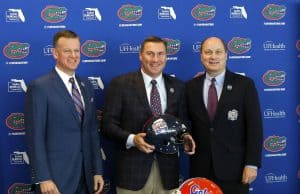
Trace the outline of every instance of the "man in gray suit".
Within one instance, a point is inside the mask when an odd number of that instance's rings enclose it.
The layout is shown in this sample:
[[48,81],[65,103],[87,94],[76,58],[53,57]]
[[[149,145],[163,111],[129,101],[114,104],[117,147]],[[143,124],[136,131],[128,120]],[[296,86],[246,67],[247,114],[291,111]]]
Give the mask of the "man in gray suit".
[[53,55],[56,61],[56,66],[50,73],[35,80],[29,86],[26,94],[25,109],[25,121],[29,147],[29,151],[32,170],[32,180],[34,184],[39,185],[39,192],[50,194],[75,194],[100,193],[103,187],[104,182],[102,176],[103,172],[102,167],[102,161],[100,157],[100,149],[98,127],[94,98],[94,90],[89,82],[78,77],[75,72],[80,62],[80,40],[76,33],[67,30],[56,33],[53,39]]
[[[163,73],[166,64],[167,56],[167,43],[161,38],[152,36],[145,39],[141,46],[139,57],[141,62],[141,67],[138,71],[119,76],[111,81],[106,94],[104,112],[102,133],[117,143],[117,150],[115,175],[118,194],[168,194],[178,187],[179,175],[179,166],[178,153],[172,154],[165,154],[157,152],[154,146],[145,142],[146,133],[142,130],[145,122],[155,114],[170,114],[182,119],[186,119],[186,111],[184,93],[184,84],[175,78]],[[184,147],[187,154],[194,154],[195,145],[191,136],[187,134],[183,137],[185,141]],[[153,106],[150,93],[154,88],[154,84],[160,96],[156,100],[160,102],[158,106]],[[161,112],[159,113],[155,112],[158,107]]]
[[249,192],[249,184],[254,181],[257,175],[257,170],[261,165],[262,135],[262,124],[260,108],[258,96],[254,83],[250,78],[230,72],[226,67],[227,55],[226,43],[218,37],[210,37],[202,41],[200,53],[202,63],[206,71],[204,74],[189,81],[186,86],[186,94],[188,111],[192,125],[192,134],[197,146],[195,154],[191,158],[190,172],[192,177],[205,177],[214,181],[220,186],[224,194],[245,194]]

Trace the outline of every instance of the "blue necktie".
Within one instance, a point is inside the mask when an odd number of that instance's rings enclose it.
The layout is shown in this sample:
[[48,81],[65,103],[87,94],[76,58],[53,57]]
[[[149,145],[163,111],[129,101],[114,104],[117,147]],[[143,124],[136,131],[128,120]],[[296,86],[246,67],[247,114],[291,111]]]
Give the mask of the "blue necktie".
[[161,105],[160,96],[158,90],[156,86],[157,83],[156,80],[153,80],[151,81],[152,87],[150,95],[150,104],[152,111],[154,115],[160,115],[162,114],[162,110]]
[[83,115],[84,110],[83,105],[80,94],[77,87],[75,83],[75,81],[73,77],[72,76],[69,80],[69,81],[72,85],[72,99],[73,99],[76,110],[77,111],[80,122],[82,121]]
[[212,78],[210,88],[209,86],[208,94],[207,109],[209,117],[211,121],[214,119],[217,107],[218,101],[217,92],[215,87],[215,83],[216,79],[214,78]]

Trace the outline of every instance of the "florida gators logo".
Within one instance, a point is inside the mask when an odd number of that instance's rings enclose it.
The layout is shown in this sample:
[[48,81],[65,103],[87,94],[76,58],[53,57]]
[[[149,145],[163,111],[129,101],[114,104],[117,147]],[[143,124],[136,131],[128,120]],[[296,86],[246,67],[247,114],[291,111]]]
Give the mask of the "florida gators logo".
[[190,189],[190,194],[207,194],[207,189],[206,188],[204,189],[200,189],[199,185],[192,185]]
[[124,5],[119,8],[117,13],[119,18],[124,21],[129,21],[129,22],[138,20],[142,17],[143,11],[143,10],[142,6],[137,6],[129,4],[125,4],[127,5]]
[[67,16],[67,9],[64,7],[60,7],[53,5],[49,5],[42,10],[41,15],[42,19],[47,22],[52,23],[58,23],[64,21]]
[[217,185],[212,181],[208,179],[200,177],[196,177],[194,178],[190,178],[180,185],[179,189],[182,194],[223,194],[223,193],[219,186]]
[[34,193],[33,188],[31,184],[18,183],[14,183],[14,184],[10,186],[8,190],[8,194],[25,194],[23,193],[30,194],[34,194],[35,192]]
[[29,53],[30,45],[27,43],[13,42],[9,42],[3,49],[3,53],[7,58],[12,59],[21,59],[27,57]]
[[277,86],[281,85],[285,82],[285,78],[286,74],[284,71],[270,70],[266,71],[262,77],[264,83],[269,86]]
[[16,130],[23,130],[25,129],[24,118],[24,114],[22,113],[11,113],[6,119],[6,126],[11,129]]
[[163,38],[163,41],[164,39],[167,43],[167,55],[173,55],[177,53],[180,49],[180,40],[176,39],[176,40],[168,38]]
[[269,4],[262,10],[262,14],[266,19],[271,20],[279,20],[283,18],[285,16],[286,12],[286,7],[283,5]]
[[88,40],[84,42],[81,47],[81,51],[85,56],[89,57],[93,57],[93,58],[102,56],[106,51],[106,43],[107,42],[103,41]]
[[283,137],[272,135],[274,136],[269,136],[264,142],[264,148],[268,151],[273,152],[277,152],[281,151],[286,148],[287,140],[288,139],[284,136],[281,136]]
[[227,46],[229,50],[233,53],[238,54],[242,54],[248,52],[251,48],[251,44],[252,42],[250,38],[233,37],[233,38],[229,41]]
[[216,8],[215,6],[211,6],[203,4],[199,4],[197,5],[192,9],[191,14],[193,18],[197,20],[204,21],[210,20],[215,17],[216,12]]

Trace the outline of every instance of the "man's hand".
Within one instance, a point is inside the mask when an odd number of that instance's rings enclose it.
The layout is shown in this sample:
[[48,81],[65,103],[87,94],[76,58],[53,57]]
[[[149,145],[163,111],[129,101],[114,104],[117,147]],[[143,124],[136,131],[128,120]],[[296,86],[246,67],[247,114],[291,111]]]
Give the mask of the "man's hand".
[[149,144],[144,141],[144,137],[146,136],[146,133],[139,133],[135,135],[133,140],[135,145],[135,147],[136,147],[141,151],[145,153],[152,153],[155,149],[155,147],[154,146]]
[[46,180],[48,181],[44,181],[39,184],[40,185],[40,189],[42,194],[60,194],[60,193],[58,189],[54,182],[51,180]]
[[94,175],[93,180],[94,178],[94,193],[96,194],[100,194],[100,193],[102,190],[104,185],[104,181],[101,175]]
[[257,175],[257,170],[253,168],[245,166],[243,171],[242,182],[244,184],[250,184],[256,179]]
[[183,138],[184,142],[183,145],[185,153],[189,155],[193,155],[195,152],[195,148],[196,146],[194,141],[191,135],[189,134],[185,134],[184,136],[183,134]]

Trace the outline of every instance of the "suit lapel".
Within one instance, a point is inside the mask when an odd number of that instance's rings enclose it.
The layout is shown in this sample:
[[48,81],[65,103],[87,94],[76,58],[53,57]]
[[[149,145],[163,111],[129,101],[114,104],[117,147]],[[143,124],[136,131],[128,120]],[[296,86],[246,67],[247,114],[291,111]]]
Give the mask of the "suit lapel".
[[177,88],[174,82],[171,81],[167,75],[163,74],[163,75],[165,86],[167,98],[166,113],[170,112],[171,107],[173,103],[177,104],[178,102],[177,103],[178,98],[173,97],[176,96],[178,91],[177,92]]
[[206,121],[207,120],[209,120],[209,117],[206,106],[205,105],[203,97],[203,90],[205,77],[206,77],[204,73],[203,75],[198,78],[197,79],[196,87],[195,90],[194,94],[195,98],[194,96],[195,99],[199,99],[200,109],[200,114],[205,113],[205,117],[207,117]]
[[136,91],[138,98],[144,106],[146,111],[147,110],[151,116],[152,114],[152,113],[147,97],[144,81],[142,75],[142,74],[139,70],[136,74],[135,79],[134,77],[136,84],[135,82]]
[[55,70],[53,70],[50,75],[51,77],[52,83],[52,87],[57,91],[56,93],[61,96],[62,96],[62,98],[66,103],[67,108],[69,108],[75,118],[75,119],[79,121],[79,120],[74,103],[72,98],[67,89],[65,85]]
[[221,95],[219,100],[216,114],[215,119],[215,121],[223,108],[225,104],[226,99],[230,98],[230,94],[233,87],[232,73],[227,70],[226,69],[225,77],[224,81]]

